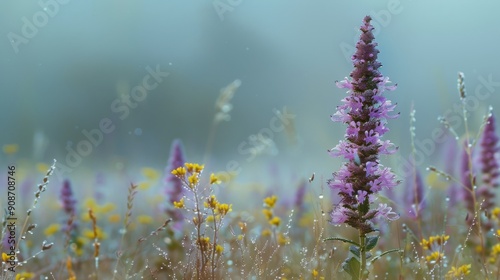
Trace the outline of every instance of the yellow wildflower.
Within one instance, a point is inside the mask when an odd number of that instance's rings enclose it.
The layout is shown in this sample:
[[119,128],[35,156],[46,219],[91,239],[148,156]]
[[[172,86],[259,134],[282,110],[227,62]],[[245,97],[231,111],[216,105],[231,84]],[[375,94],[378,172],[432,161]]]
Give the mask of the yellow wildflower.
[[[103,239],[107,238],[107,236],[106,234],[100,227],[96,226],[96,231],[98,240],[99,239]],[[90,239],[94,239],[94,231],[90,229],[84,229],[83,234],[86,237]]]
[[500,207],[496,207],[492,210],[492,214],[491,212],[493,218],[495,219],[499,219],[500,217]]
[[273,208],[274,207],[277,200],[277,196],[273,195],[269,197],[267,197],[263,200],[265,205],[266,206],[270,208]]
[[204,202],[204,206],[207,208],[214,209],[218,206],[219,202],[217,200],[215,195],[211,195],[211,196],[207,198],[208,199]]
[[[207,216],[207,220],[206,218],[207,223],[210,223],[212,222],[217,218],[213,216],[215,215],[211,215]],[[219,217],[219,215],[216,216]],[[218,221],[218,218],[217,219]]]
[[150,188],[152,184],[150,183],[152,182],[141,182],[138,184],[138,188],[141,190],[146,190]]
[[51,236],[58,232],[60,229],[60,225],[56,223],[52,223],[54,224],[49,225],[44,231],[45,236]]
[[279,240],[277,240],[279,245],[286,245],[290,243],[290,238],[287,237],[281,233],[279,233],[277,239]]
[[[94,209],[98,208],[97,202],[92,198],[87,198],[84,202],[84,204],[85,208],[89,208]],[[87,211],[84,212],[88,213]]]
[[149,180],[154,181],[158,180],[160,176],[160,174],[156,169],[148,167],[145,167],[141,169],[141,171],[142,175]]
[[263,236],[271,236],[271,231],[268,229],[264,229],[261,234]]
[[116,209],[116,205],[113,203],[106,203],[106,204],[100,207],[97,207],[97,211],[95,212],[106,213],[110,212]]
[[232,211],[231,206],[232,208],[232,204],[218,204],[217,209],[221,216],[225,216],[228,212]]
[[438,246],[442,246],[449,238],[449,235],[440,235],[442,236],[437,235],[435,236],[430,236],[428,240],[424,239],[422,239],[422,241],[420,244],[424,250],[431,250],[431,249],[434,243],[435,244]]
[[178,201],[174,201],[173,204],[175,208],[177,208],[181,209],[185,207],[184,200],[184,198],[181,198],[181,200],[177,202]]
[[262,210],[263,214],[266,216],[267,220],[270,220],[273,216],[273,214],[271,210],[265,208],[265,209]]
[[316,269],[313,269],[312,274],[313,278],[314,277],[318,276],[319,273],[318,272]]
[[184,176],[186,173],[186,169],[183,167],[179,167],[171,171],[171,175],[172,174],[177,177],[184,177]]
[[199,178],[197,174],[195,173],[193,174],[188,177],[189,186],[192,190],[194,187],[194,186],[198,184],[199,180]]
[[16,154],[19,149],[19,145],[17,144],[7,144],[3,146],[3,152],[8,155]]
[[2,260],[3,262],[7,262],[9,259],[10,258],[6,253],[2,253]]
[[457,268],[458,267],[452,266],[452,267],[448,272],[446,276],[451,278],[452,277],[462,277],[467,275],[470,274],[471,264],[466,264],[468,265],[463,265]]
[[204,169],[204,165],[200,165],[196,163],[185,163],[185,166],[188,172],[191,173],[202,173],[200,172]]
[[145,215],[139,215],[137,218],[138,223],[143,224],[152,224],[153,222],[153,218],[151,216]]
[[444,256],[444,254],[439,252],[440,251],[435,251],[430,254],[431,255],[426,256],[426,261],[429,262],[439,262]]
[[491,251],[489,260],[491,263],[495,263],[497,259],[500,254],[500,243],[497,243],[497,244],[493,246]]
[[48,169],[50,168],[50,166],[44,163],[38,163],[36,166],[36,168],[39,173],[46,174]]
[[282,220],[278,217],[273,217],[270,221],[269,219],[269,223],[274,226],[278,227],[280,225],[281,221]]
[[34,277],[34,273],[27,272],[24,272],[16,274],[15,280],[23,280],[32,279],[30,278]]
[[223,246],[222,246],[218,244],[216,247],[216,252],[219,254],[221,254],[224,250]]
[[116,214],[113,214],[108,217],[108,221],[111,223],[118,223],[121,219],[120,215]]
[[210,178],[210,184],[220,184],[221,182],[221,180],[213,173],[211,173]]
[[237,175],[237,173],[233,171],[229,172],[220,172],[214,175],[222,182],[220,183],[228,183],[232,181]]
[[197,242],[200,247],[200,248],[205,250],[209,248],[210,244],[210,238],[208,237],[200,237],[202,238],[197,241]]

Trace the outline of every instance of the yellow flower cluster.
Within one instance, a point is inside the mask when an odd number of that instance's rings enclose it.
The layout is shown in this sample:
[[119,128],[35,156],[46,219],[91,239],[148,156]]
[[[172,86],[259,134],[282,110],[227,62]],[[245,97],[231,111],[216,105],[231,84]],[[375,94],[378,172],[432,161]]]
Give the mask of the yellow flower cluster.
[[201,237],[197,242],[198,246],[204,251],[208,250],[209,249],[211,244],[210,242],[210,238],[208,237]]
[[263,200],[265,208],[262,211],[269,223],[270,224],[277,227],[280,225],[281,221],[280,217],[274,216],[272,209],[274,208],[274,207],[277,201],[277,196],[273,195],[268,197],[267,197]]
[[[199,182],[199,178],[204,168],[204,165],[202,165],[195,163],[186,163],[185,162],[184,167],[179,167],[171,171],[172,174],[183,181],[184,182],[186,182],[185,179],[186,174],[190,174],[189,175],[187,179],[187,184],[190,189],[193,189]],[[215,178],[215,181],[217,181],[217,178]],[[212,175],[211,177],[211,182],[212,180]]]
[[173,203],[175,208],[177,208],[181,209],[185,207],[184,200],[184,198],[181,198],[181,200],[177,202],[178,201],[174,201]]
[[[97,234],[97,238],[101,240],[107,238],[107,234],[98,226],[96,226],[96,228],[95,233]],[[94,238],[94,231],[91,229],[87,229],[87,228],[83,230],[83,236],[89,239],[93,240]]]
[[277,236],[277,240],[279,245],[286,245],[290,243],[290,238],[281,233],[280,232]]
[[61,228],[60,224],[54,223],[50,225],[44,230],[45,237],[46,236],[51,236],[58,232],[59,232],[60,228]]
[[[115,204],[113,203],[108,203],[100,205],[92,198],[88,198],[83,202],[84,206],[84,208],[89,209],[93,209],[93,212],[95,216],[99,219],[104,216],[107,216],[117,208]],[[82,221],[86,222],[90,222],[91,220],[88,211],[84,211],[82,212],[80,217]]]
[[219,255],[220,254],[224,251],[224,247],[218,244],[217,246],[216,244],[216,251]]
[[438,246],[442,246],[449,238],[449,235],[440,235],[442,236],[437,235],[435,236],[430,236],[428,240],[424,239],[422,239],[422,241],[420,244],[424,250],[432,250],[430,249],[434,246],[432,245],[435,244]]
[[494,220],[495,219],[497,220],[500,219],[500,207],[496,207],[492,210],[491,214]]
[[444,253],[442,253],[438,251],[434,251],[429,255],[425,257],[427,262],[431,263],[435,263],[438,262],[444,258]]
[[184,177],[186,173],[186,169],[183,167],[179,167],[171,171],[172,174],[177,177]]
[[442,253],[442,248],[441,248],[446,242],[449,238],[449,235],[443,235],[430,236],[428,239],[422,239],[422,241],[420,244],[424,250],[428,250],[432,253],[428,255],[425,258],[427,262],[432,263],[436,263],[441,261],[444,257],[444,253]]
[[207,198],[207,199],[204,203],[205,208],[216,209],[219,204],[219,202],[217,200],[215,195],[211,195],[211,196]]
[[225,216],[228,212],[232,211],[232,204],[219,204],[217,207],[217,214],[218,212],[221,216]]
[[219,184],[221,183],[221,179],[213,173],[210,176],[210,184]]
[[33,273],[27,272],[24,272],[16,274],[15,280],[24,280],[31,279],[36,275]]
[[497,243],[497,244],[493,246],[490,254],[489,261],[491,263],[495,263],[498,259],[500,256],[500,243]]
[[262,201],[264,201],[264,205],[269,208],[274,208],[275,204],[276,203],[278,198],[277,197],[276,195],[271,195],[273,196],[267,197]]
[[462,277],[467,275],[470,274],[471,264],[467,264],[459,267],[458,268],[454,266],[450,269],[446,275],[446,278],[449,279],[453,279],[456,277]]

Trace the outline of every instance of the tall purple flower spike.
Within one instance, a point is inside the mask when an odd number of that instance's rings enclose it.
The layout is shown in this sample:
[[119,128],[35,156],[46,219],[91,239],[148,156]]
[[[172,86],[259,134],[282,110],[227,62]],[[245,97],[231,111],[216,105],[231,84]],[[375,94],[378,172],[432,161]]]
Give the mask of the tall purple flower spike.
[[165,181],[166,187],[166,193],[168,197],[169,205],[164,211],[174,220],[173,228],[181,231],[184,217],[178,209],[174,209],[170,207],[174,201],[179,201],[183,196],[184,189],[181,182],[179,178],[175,177],[171,172],[172,170],[184,165],[185,160],[182,142],[178,139],[175,139],[172,143],[170,151],[170,156],[166,170],[165,169],[166,175]]
[[406,181],[405,189],[409,191],[404,192],[404,202],[406,203],[405,208],[406,208],[407,214],[410,218],[415,219],[419,218],[422,212],[422,208],[426,206],[423,199],[424,195],[424,186],[421,174],[419,170],[415,168],[412,172],[413,178]]
[[331,116],[332,121],[347,124],[345,140],[341,140],[337,146],[329,151],[330,155],[334,157],[342,157],[347,160],[338,172],[333,173],[333,178],[328,181],[329,186],[340,195],[340,201],[334,208],[331,214],[331,223],[336,224],[345,223],[361,231],[365,234],[374,231],[372,220],[381,217],[391,220],[400,218],[387,204],[380,204],[377,209],[370,210],[370,205],[375,199],[374,195],[385,188],[390,189],[399,183],[389,168],[382,166],[379,162],[379,155],[394,153],[397,149],[389,140],[384,141],[380,138],[390,130],[386,127],[387,119],[392,119],[399,116],[390,114],[396,106],[383,96],[383,92],[395,90],[395,86],[388,86],[389,79],[383,76],[377,69],[382,65],[377,60],[378,53],[372,32],[374,28],[370,23],[372,17],[366,16],[360,29],[361,33],[360,38],[356,46],[356,52],[352,58],[354,69],[348,78],[336,83],[338,87],[348,89],[348,96],[342,100],[343,105],[337,107],[337,112]]
[[483,181],[486,186],[491,187],[498,187],[500,183],[498,180],[500,176],[500,169],[499,165],[498,158],[496,158],[500,150],[499,142],[499,138],[496,134],[495,129],[495,117],[491,113],[487,120],[487,121],[481,141],[481,169],[483,177]]
[[175,139],[172,143],[170,151],[170,155],[167,167],[165,171],[166,175],[165,182],[167,186],[166,192],[169,198],[170,203],[173,203],[174,201],[178,201],[182,198],[183,194],[183,188],[182,183],[179,178],[175,177],[171,172],[173,170],[184,165],[185,161],[183,147],[181,142],[179,139]]
[[[75,198],[72,190],[70,181],[66,179],[66,180],[63,181],[63,185],[61,189],[60,196],[61,205],[62,205],[64,211],[68,216],[69,217],[76,214],[76,202],[77,202]],[[66,223],[64,226],[63,231],[71,231],[77,228],[78,226],[76,221],[73,221],[70,227],[68,228]]]
[[[497,156],[500,150],[498,145],[499,139],[495,131],[495,119],[493,114],[490,114],[487,120],[483,135],[480,144],[481,148],[480,159],[481,163],[482,185],[478,188],[477,193],[483,199],[482,208],[480,209],[490,213],[495,205],[495,194],[493,188],[497,188],[499,185],[500,170]],[[487,221],[484,226],[486,230],[490,230],[493,226],[491,221]]]
[[60,195],[60,198],[62,206],[66,214],[70,215],[75,213],[75,207],[76,201],[74,197],[72,189],[69,180],[64,180]]

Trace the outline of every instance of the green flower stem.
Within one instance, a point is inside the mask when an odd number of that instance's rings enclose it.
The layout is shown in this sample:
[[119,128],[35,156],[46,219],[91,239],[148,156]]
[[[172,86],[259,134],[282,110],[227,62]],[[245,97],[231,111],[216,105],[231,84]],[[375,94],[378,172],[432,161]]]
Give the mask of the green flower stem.
[[360,268],[359,279],[362,280],[366,279],[365,276],[367,275],[365,274],[366,268],[366,237],[364,233],[360,230],[359,232],[360,246]]

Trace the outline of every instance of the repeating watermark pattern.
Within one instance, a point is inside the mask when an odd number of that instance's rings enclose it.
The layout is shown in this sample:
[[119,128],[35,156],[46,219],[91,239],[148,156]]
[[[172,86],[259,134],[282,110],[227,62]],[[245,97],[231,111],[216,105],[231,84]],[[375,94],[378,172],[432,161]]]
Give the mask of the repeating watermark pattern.
[[237,7],[243,3],[243,0],[214,0],[212,3],[214,9],[218,16],[221,21],[224,21],[224,14],[228,12],[233,12],[235,9]]
[[8,206],[5,211],[6,211],[5,227],[7,239],[8,248],[6,248],[8,253],[6,253],[7,257],[6,263],[9,264],[8,270],[15,273],[15,268],[17,264],[16,251],[17,244],[16,243],[16,224],[17,220],[16,213],[16,177],[15,175],[16,171],[16,167],[12,165],[13,166],[8,166],[8,170],[7,183],[8,187],[7,196],[7,204]]
[[[261,149],[274,146],[274,141],[275,133],[280,133],[284,131],[286,127],[291,125],[296,116],[288,111],[285,105],[282,110],[273,109],[274,116],[270,120],[268,126],[261,129],[255,134],[250,135],[247,139],[241,142],[237,147],[237,151],[240,156],[244,156],[248,155],[245,159],[246,162],[252,162],[256,157]],[[229,161],[226,165],[225,171],[221,172],[221,176],[229,178],[233,175],[239,174],[242,170],[240,162],[234,159]]]
[[38,3],[41,9],[35,12],[30,19],[26,17],[22,17],[21,20],[23,24],[19,33],[11,32],[7,33],[7,37],[15,53],[19,53],[20,49],[19,48],[21,44],[28,44],[38,33],[41,28],[45,27],[48,23],[50,18],[53,18],[59,13],[61,5],[67,5],[71,0],[39,0]]
[[[493,81],[493,75],[489,74],[487,78],[480,75],[477,78],[479,82],[475,88],[474,93],[466,97],[464,105],[459,101],[455,102],[449,109],[445,111],[441,118],[446,119],[451,129],[456,130],[464,126],[463,106],[465,106],[466,112],[469,114],[481,108],[481,104],[491,96],[500,86],[500,81],[497,82]],[[414,167],[421,166],[425,161],[429,157],[435,152],[438,144],[442,144],[451,139],[447,135],[447,128],[440,126],[433,129],[430,137],[421,140],[419,139],[415,139]],[[406,178],[412,176],[413,168],[411,163],[413,160],[411,154],[407,159],[400,155],[397,161],[402,170],[401,177]]]
[[[105,117],[100,120],[97,128],[89,130],[83,129],[81,131],[83,139],[76,143],[75,147],[69,144],[65,147],[67,152],[63,163],[57,163],[55,173],[59,180],[62,180],[66,174],[71,172],[82,163],[83,159],[89,156],[103,141],[106,134],[112,133],[116,129],[116,125],[113,121],[111,117]],[[119,120],[123,121],[129,117],[131,110],[138,107],[139,103],[145,100],[150,92],[158,87],[170,73],[161,71],[160,65],[156,65],[155,70],[148,65],[145,69],[148,73],[142,78],[142,83],[132,88],[130,93],[117,98],[111,102],[110,109],[112,113],[116,114]]]
[[[369,12],[372,19],[371,23],[374,27],[373,34],[376,37],[382,29],[382,27],[386,27],[390,24],[392,19],[394,15],[398,15],[402,12],[404,8],[402,5],[400,0],[389,0],[386,5],[386,9],[379,10],[378,12],[373,11]],[[355,45],[359,38],[358,34],[359,30],[355,29],[356,34],[353,40],[353,45],[346,42],[339,43],[340,48],[346,60],[351,64],[351,57],[354,52],[355,54]]]

